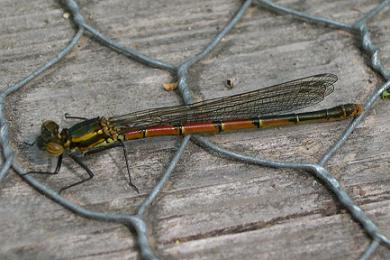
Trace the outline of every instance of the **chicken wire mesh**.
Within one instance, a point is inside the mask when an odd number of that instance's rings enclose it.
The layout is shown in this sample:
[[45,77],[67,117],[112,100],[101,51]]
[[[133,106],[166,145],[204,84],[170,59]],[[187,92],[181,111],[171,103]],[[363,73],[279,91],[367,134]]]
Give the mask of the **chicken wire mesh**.
[[[73,0],[61,1],[64,6],[72,15],[72,19],[77,29],[77,32],[66,47],[51,60],[35,70],[25,78],[10,86],[1,93],[0,122],[0,141],[4,160],[0,174],[0,180],[4,180],[11,168],[32,186],[62,206],[83,217],[103,221],[120,223],[135,230],[139,249],[141,257],[145,259],[157,259],[156,255],[153,251],[147,236],[148,232],[146,213],[171,176],[186,149],[190,139],[210,151],[214,151],[221,156],[243,162],[266,167],[296,169],[309,172],[315,176],[334,194],[340,205],[346,209],[354,220],[359,223],[364,231],[370,238],[371,242],[367,249],[359,257],[364,260],[373,255],[379,246],[390,247],[390,240],[379,230],[377,226],[351,198],[338,181],[326,168],[326,164],[345,142],[359,123],[363,121],[370,109],[383,91],[390,87],[390,73],[382,65],[378,48],[373,44],[367,22],[387,7],[390,1],[381,1],[378,5],[352,24],[346,24],[322,17],[313,16],[278,5],[271,1],[244,1],[232,18],[201,52],[185,60],[176,66],[147,56],[133,49],[125,47],[112,40],[90,25],[81,13],[77,2]],[[252,4],[285,15],[291,16],[319,26],[328,26],[335,29],[347,31],[351,36],[359,39],[362,47],[362,53],[370,58],[370,65],[374,71],[383,77],[387,82],[377,88],[366,101],[364,105],[365,111],[351,122],[335,143],[321,157],[318,163],[298,163],[286,161],[278,161],[252,157],[241,154],[224,149],[211,142],[207,138],[198,136],[186,136],[160,179],[146,198],[138,208],[135,214],[103,212],[95,211],[84,208],[66,199],[53,190],[30,175],[22,175],[27,171],[14,160],[16,152],[10,147],[8,132],[8,122],[4,110],[5,101],[10,94],[20,90],[28,83],[64,58],[79,42],[83,35],[88,34],[91,38],[125,56],[145,65],[170,72],[177,79],[179,92],[186,104],[192,103],[192,97],[189,90],[188,79],[188,72],[190,68],[208,55],[235,26]]]

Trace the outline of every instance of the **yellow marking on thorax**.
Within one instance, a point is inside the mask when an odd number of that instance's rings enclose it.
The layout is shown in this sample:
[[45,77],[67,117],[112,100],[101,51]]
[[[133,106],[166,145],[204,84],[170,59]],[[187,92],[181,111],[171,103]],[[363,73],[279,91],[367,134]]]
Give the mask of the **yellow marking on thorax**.
[[344,106],[342,106],[342,110],[344,115],[344,118],[347,118],[347,114],[346,110]]
[[86,147],[77,147],[75,148],[82,152],[90,150],[92,148],[94,148],[107,145],[108,144],[104,138],[103,138],[101,139],[100,139],[94,143],[93,143]]
[[63,146],[65,147],[63,148],[69,148],[71,143],[71,142],[69,139],[67,140],[66,141]]
[[90,132],[78,137],[73,137],[71,138],[71,142],[76,143],[86,141],[98,135],[101,130],[100,130],[96,132]]

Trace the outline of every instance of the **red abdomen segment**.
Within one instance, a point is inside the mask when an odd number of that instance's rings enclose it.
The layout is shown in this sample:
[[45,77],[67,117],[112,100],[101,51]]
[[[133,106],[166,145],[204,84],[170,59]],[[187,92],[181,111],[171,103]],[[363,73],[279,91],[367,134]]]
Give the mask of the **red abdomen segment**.
[[216,122],[204,122],[183,124],[182,126],[169,126],[171,125],[163,126],[157,126],[142,130],[130,131],[124,135],[125,140],[131,140],[150,137],[163,136],[187,135],[194,134],[201,134],[199,133],[207,134],[218,133],[224,131],[244,129],[251,128],[258,128],[254,121],[255,120],[234,120],[236,121]]
[[186,123],[180,126],[165,125],[161,126],[157,126],[145,129],[130,131],[124,134],[124,140],[131,140],[150,137],[184,135],[208,133],[208,134],[226,131],[233,131],[242,129],[259,128],[265,128],[316,122],[324,122],[342,120],[358,116],[363,110],[362,104],[346,104],[327,109],[310,112],[281,115],[267,116],[258,118],[233,120],[216,122],[198,122]]

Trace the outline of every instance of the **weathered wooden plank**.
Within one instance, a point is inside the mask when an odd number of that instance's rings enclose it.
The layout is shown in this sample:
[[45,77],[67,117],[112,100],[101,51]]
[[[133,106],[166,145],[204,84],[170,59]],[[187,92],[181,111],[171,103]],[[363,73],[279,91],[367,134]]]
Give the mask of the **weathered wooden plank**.
[[[250,229],[243,231],[238,229],[224,235],[207,236],[186,242],[176,241],[176,244],[168,244],[167,254],[167,258],[188,259],[234,259],[238,258],[249,259],[254,257],[274,259],[300,259],[304,258],[329,259],[335,259],[356,258],[360,255],[357,252],[364,250],[367,245],[364,233],[355,233],[357,225],[351,221],[349,217],[344,214],[327,216],[321,213],[317,214],[314,212],[306,216],[298,216],[286,219],[280,219],[269,225],[264,223],[261,228],[254,226]],[[376,208],[382,208],[389,212],[388,204],[374,203],[365,209],[371,214],[375,214]],[[388,213],[378,218],[379,224],[385,224]],[[384,257],[389,254],[383,250],[379,251],[378,255]],[[230,245],[228,251],[226,245]],[[348,233],[349,238],[344,234]]]
[[[226,258],[290,258],[299,259],[356,258],[365,248],[369,241],[361,229],[337,204],[329,192],[307,173],[290,170],[278,170],[244,164],[216,157],[191,143],[164,192],[148,214],[148,223],[151,229],[150,239],[159,255],[165,258],[221,259]],[[221,43],[212,54],[191,69],[189,82],[196,99],[230,95],[317,73],[330,72],[340,76],[334,93],[315,108],[321,108],[347,102],[362,102],[382,80],[367,66],[367,58],[361,55],[357,40],[347,33],[319,26],[314,26],[252,6],[241,22]],[[47,169],[48,160],[54,166],[44,153],[23,143],[35,139],[43,119],[53,119],[65,127],[73,124],[62,117],[65,112],[81,116],[113,115],[152,107],[179,104],[181,100],[174,94],[162,90],[162,83],[174,81],[168,73],[143,66],[103,47],[84,36],[77,49],[57,66],[9,99],[7,112],[10,120],[13,143],[18,150],[18,160],[27,167]],[[75,216],[37,193],[15,176],[9,176],[0,189],[1,256],[8,258],[137,258],[135,239],[125,227],[91,221]],[[122,44],[136,48],[146,54],[176,64],[200,51],[224,25],[239,6],[240,1],[111,1],[79,1],[83,13],[90,23]],[[2,87],[15,82],[55,55],[75,33],[69,20],[63,18],[63,11],[55,1],[20,1],[0,0],[0,82]],[[390,134],[389,120],[386,116],[390,103],[381,100],[329,164],[329,168],[356,201],[389,236],[389,200],[390,180],[388,176],[390,148],[385,141]],[[126,183],[126,171],[121,151],[112,151],[85,159],[97,175],[94,180],[65,192],[65,196],[89,208],[103,210],[133,212],[156,182],[176,150],[178,143],[176,138],[158,138],[128,143],[131,170],[141,191],[138,196]],[[250,155],[280,160],[315,162],[340,135],[349,122],[334,123],[222,134],[210,138],[223,147]],[[350,23],[375,6],[379,1],[316,1],[281,2],[296,8]],[[385,11],[370,22],[374,42],[381,48],[383,61],[389,67],[389,18]],[[60,175],[40,178],[56,189],[79,179],[83,172],[67,159]],[[236,87],[230,91],[222,84],[228,77],[237,79]],[[389,258],[389,249],[380,249],[376,258]]]

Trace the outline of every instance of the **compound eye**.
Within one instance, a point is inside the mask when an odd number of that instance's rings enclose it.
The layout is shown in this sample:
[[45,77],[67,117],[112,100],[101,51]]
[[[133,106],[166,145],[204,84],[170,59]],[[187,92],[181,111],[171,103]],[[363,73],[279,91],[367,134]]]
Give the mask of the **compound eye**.
[[55,156],[59,156],[59,155],[63,154],[64,150],[64,148],[61,144],[54,142],[49,142],[46,147],[47,152]]
[[51,138],[53,137],[57,137],[59,132],[59,128],[58,124],[53,121],[49,120],[44,122],[43,123],[41,127],[41,136],[45,139]]

